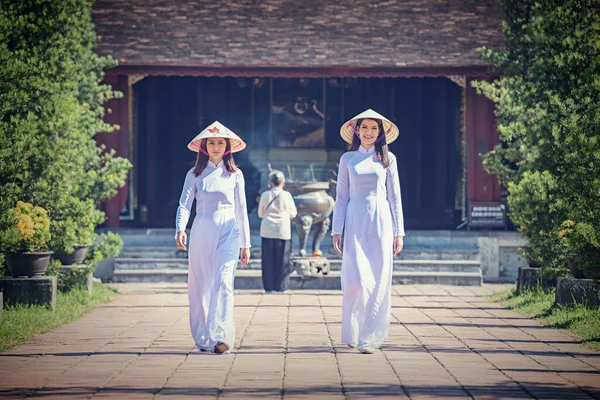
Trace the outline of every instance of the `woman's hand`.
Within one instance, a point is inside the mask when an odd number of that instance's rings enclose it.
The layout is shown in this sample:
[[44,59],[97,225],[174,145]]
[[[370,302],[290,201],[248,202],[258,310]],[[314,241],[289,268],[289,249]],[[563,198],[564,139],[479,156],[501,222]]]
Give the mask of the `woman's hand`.
[[250,258],[250,252],[249,248],[242,248],[240,252],[240,264],[242,268],[246,266],[247,265]]
[[402,251],[403,247],[403,237],[401,236],[395,236],[394,239],[394,256],[398,254]]
[[176,242],[177,248],[181,249],[182,250],[186,250],[187,235],[186,234],[184,231],[180,231],[179,233],[178,231],[176,238]]
[[334,249],[337,253],[342,254],[341,245],[342,247],[342,235],[340,234],[334,234],[333,237],[333,245]]

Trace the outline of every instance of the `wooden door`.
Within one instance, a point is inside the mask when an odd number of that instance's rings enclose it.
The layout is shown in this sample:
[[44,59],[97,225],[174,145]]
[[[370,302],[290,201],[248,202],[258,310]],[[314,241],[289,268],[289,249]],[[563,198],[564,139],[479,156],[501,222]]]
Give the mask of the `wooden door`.
[[397,156],[406,229],[450,229],[458,226],[460,215],[461,177],[460,126],[461,116],[460,103],[461,89],[447,78],[397,78],[395,79],[353,79],[346,82],[344,90],[344,121],[365,110],[371,108],[395,122],[399,126],[400,134],[399,139],[390,145],[390,150]]

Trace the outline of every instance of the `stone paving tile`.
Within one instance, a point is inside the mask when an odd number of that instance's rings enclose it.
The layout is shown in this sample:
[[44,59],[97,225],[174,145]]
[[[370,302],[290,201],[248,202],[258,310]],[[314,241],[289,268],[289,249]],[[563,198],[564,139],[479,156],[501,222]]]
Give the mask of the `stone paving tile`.
[[138,285],[111,303],[100,307],[82,318],[0,355],[0,398],[89,399],[214,399],[221,398],[302,399],[307,398],[330,399],[527,399],[531,398],[600,399],[600,354],[583,347],[578,339],[562,331],[545,328],[482,297],[505,288],[501,286],[463,287],[421,285],[393,286],[392,321],[388,342],[373,355],[363,355],[340,343],[341,325],[341,293],[336,291],[301,291],[268,295],[258,291],[236,291],[236,343],[230,355],[201,354],[194,347],[189,331],[187,296],[183,287],[149,288]]

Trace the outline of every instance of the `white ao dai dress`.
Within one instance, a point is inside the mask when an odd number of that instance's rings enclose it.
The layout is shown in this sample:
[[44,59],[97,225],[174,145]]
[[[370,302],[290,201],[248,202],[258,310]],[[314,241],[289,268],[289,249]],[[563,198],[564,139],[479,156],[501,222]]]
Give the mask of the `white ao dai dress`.
[[390,323],[391,309],[391,288],[393,269],[393,236],[405,236],[400,189],[396,159],[393,154],[389,153],[390,166],[386,168],[377,159],[374,146],[367,151],[361,146],[358,151],[347,152],[340,158],[337,185],[337,195],[333,218],[332,234],[343,234],[341,282],[343,294],[342,319],[342,343],[350,344],[358,347],[376,349],[380,347],[387,338]]
[[190,323],[192,335],[198,348],[212,350],[218,342],[223,342],[233,349],[235,338],[235,329],[233,309],[234,279],[241,248],[250,248],[250,233],[244,188],[245,184],[243,174],[239,169],[232,173],[228,172],[222,162],[216,165],[209,161],[207,166],[200,176],[195,177],[192,169],[187,173],[179,203],[176,221],[177,231],[184,231],[188,221],[193,201],[196,198],[196,215],[192,225],[188,249],[189,264],[188,283],[188,293],[190,308]]

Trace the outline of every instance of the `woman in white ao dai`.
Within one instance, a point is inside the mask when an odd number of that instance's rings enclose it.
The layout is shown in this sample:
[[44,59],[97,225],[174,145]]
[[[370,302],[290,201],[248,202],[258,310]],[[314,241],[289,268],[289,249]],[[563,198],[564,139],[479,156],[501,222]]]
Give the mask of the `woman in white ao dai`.
[[396,126],[370,109],[346,123],[341,130],[342,136],[349,144],[349,150],[340,158],[337,185],[337,193],[332,232],[335,250],[341,253],[343,248],[341,278],[343,295],[342,316],[342,342],[353,348],[357,347],[362,353],[372,353],[384,343],[389,331],[391,312],[391,289],[393,269],[393,256],[401,251],[403,246],[404,227],[399,180],[395,156],[387,150],[387,144],[399,135]]
[[235,328],[233,311],[234,281],[238,258],[242,267],[246,265],[249,259],[250,235],[244,188],[244,178],[242,172],[236,168],[231,153],[242,149],[246,146],[239,137],[216,121],[196,137],[187,147],[199,153],[195,168],[187,173],[179,203],[176,220],[177,232],[176,239],[177,247],[185,250],[187,237],[185,232],[194,199],[196,200],[196,215],[192,225],[189,246],[188,294],[190,307],[190,325],[193,338],[199,351],[211,351],[215,353],[226,353],[233,347],[235,339]]

